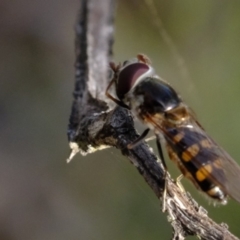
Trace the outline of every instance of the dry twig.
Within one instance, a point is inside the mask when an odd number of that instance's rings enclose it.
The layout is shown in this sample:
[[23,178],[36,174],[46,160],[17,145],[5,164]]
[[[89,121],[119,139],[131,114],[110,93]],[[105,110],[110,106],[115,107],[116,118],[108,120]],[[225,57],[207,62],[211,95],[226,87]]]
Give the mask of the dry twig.
[[113,20],[115,4],[114,0],[81,0],[81,9],[76,26],[76,64],[74,96],[68,131],[68,136],[72,152],[70,159],[79,151],[84,154],[97,150],[105,146],[112,146],[120,149],[123,155],[127,156],[130,161],[144,178],[159,199],[162,199],[165,180],[166,182],[167,194],[164,202],[168,219],[173,228],[173,239],[183,239],[189,235],[195,235],[202,239],[210,240],[229,239],[238,239],[230,233],[224,224],[217,224],[207,216],[206,211],[200,206],[186,193],[181,191],[171,178],[167,175],[165,179],[164,169],[161,163],[151,151],[147,145],[143,143],[131,150],[126,149],[127,144],[132,142],[139,136],[136,132],[131,114],[127,110],[117,106],[114,110],[108,111],[107,99],[103,96],[109,80],[108,73],[108,63],[111,57],[113,38]]

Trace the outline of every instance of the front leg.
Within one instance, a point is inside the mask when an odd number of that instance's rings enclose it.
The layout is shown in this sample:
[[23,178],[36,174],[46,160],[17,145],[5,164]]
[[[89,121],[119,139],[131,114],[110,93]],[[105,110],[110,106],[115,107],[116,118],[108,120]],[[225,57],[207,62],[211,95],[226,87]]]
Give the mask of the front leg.
[[129,106],[128,106],[124,103],[118,99],[117,99],[110,94],[109,91],[109,90],[114,83],[116,84],[115,82],[115,78],[113,78],[110,82],[106,90],[105,95],[113,101],[118,105],[122,107],[127,108],[129,110],[130,110]]
[[144,129],[144,132],[133,142],[127,145],[127,148],[130,149],[131,149],[138,145],[147,135],[150,129],[148,127],[145,131]]

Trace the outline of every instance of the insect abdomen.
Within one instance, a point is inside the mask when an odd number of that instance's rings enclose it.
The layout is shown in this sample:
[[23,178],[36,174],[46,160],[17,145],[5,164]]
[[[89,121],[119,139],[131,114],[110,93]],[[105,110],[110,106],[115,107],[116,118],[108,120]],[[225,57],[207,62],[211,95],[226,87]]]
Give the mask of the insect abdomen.
[[168,149],[170,158],[176,162],[183,174],[187,177],[193,182],[196,187],[200,189],[212,198],[213,198],[224,203],[226,198],[226,194],[221,187],[217,185],[214,181],[214,176],[219,175],[217,176],[222,178],[222,182],[226,181],[223,168],[222,170],[221,157],[220,155],[219,157],[216,145],[205,135],[201,133],[194,131],[194,129],[187,127],[178,127],[180,128],[168,129],[168,133],[166,139],[168,145]]

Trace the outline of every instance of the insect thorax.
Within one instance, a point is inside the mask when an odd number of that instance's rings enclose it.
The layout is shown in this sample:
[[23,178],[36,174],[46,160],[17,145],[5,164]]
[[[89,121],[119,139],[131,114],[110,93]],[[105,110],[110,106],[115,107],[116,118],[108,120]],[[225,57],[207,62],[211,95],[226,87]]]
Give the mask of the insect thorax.
[[182,102],[180,98],[171,86],[156,77],[148,77],[143,80],[133,89],[125,96],[124,101],[130,108],[132,111],[141,121],[146,122],[146,118],[155,118],[158,123],[165,121],[169,122],[169,124],[180,124],[188,118],[188,110],[186,106]]

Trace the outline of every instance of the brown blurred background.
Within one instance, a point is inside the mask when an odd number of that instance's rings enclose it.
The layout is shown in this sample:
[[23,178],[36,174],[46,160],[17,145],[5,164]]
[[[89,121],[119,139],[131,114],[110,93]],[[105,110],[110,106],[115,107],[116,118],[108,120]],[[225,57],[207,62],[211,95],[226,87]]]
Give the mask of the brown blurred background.
[[[64,1],[60,0],[39,1],[35,0],[0,0],[0,113],[1,119],[0,158],[0,240],[31,239],[37,240],[114,239],[170,239],[171,230],[165,216],[161,213],[159,203],[147,185],[131,164],[114,149],[109,149],[84,157],[77,155],[68,166],[65,161],[69,153],[66,132],[72,99],[72,94],[74,79],[74,25],[79,4],[77,0]],[[190,75],[190,79],[184,79],[173,55],[168,46],[163,40],[154,24],[155,19],[143,0],[122,1],[118,4],[116,24],[115,60],[120,61],[133,57],[140,52],[149,55],[158,73],[172,84],[181,94],[184,100],[192,107],[211,136],[219,143],[240,163],[239,130],[240,114],[240,1],[193,1],[189,0],[183,1],[155,1],[160,18],[184,60]],[[210,216],[219,223],[226,222],[233,233],[240,237],[240,204],[230,200],[228,205],[223,207],[213,207],[184,179],[183,184],[191,193],[208,211]],[[168,161],[172,175],[176,177],[180,172]],[[156,150],[155,143],[151,142],[152,147]]]

